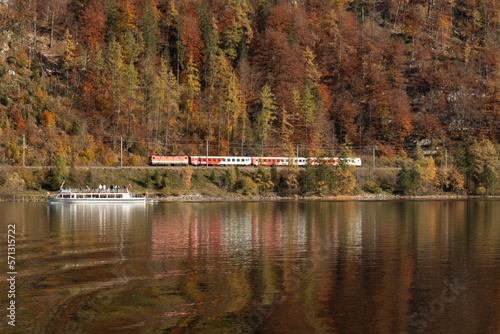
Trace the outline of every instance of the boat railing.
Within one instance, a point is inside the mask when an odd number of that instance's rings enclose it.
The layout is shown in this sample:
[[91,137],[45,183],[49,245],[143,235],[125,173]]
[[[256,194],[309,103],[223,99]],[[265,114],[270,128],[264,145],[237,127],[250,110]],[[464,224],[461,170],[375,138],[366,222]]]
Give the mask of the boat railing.
[[129,191],[127,187],[123,188],[118,188],[120,187],[114,188],[105,188],[107,189],[92,188],[86,187],[88,188],[67,188],[61,189],[61,192],[80,193],[86,194],[95,193],[104,193],[102,194],[109,193],[129,193]]

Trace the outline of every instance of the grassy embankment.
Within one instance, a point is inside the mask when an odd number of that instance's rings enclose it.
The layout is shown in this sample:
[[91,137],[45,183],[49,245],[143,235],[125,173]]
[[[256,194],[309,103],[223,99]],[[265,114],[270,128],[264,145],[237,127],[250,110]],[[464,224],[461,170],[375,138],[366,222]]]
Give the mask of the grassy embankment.
[[[333,185],[321,185],[317,180],[307,180],[303,169],[242,168],[168,168],[164,167],[152,168],[130,168],[68,167],[56,173],[57,167],[49,168],[0,167],[0,198],[7,200],[45,200],[48,192],[54,193],[65,176],[65,186],[75,188],[97,187],[101,184],[109,186],[114,185],[121,187],[132,184],[131,192],[139,194],[149,193],[149,197],[177,199],[189,195],[200,195],[206,197],[225,197],[246,198],[250,196],[288,197],[292,196],[309,197],[319,197],[352,194],[358,195],[364,193],[363,188],[358,185],[364,185],[370,179],[376,187],[368,192],[385,194],[389,195],[395,186],[397,170],[389,169],[349,168],[356,182],[348,192],[336,191]],[[305,186],[309,181],[313,183],[310,189]]]

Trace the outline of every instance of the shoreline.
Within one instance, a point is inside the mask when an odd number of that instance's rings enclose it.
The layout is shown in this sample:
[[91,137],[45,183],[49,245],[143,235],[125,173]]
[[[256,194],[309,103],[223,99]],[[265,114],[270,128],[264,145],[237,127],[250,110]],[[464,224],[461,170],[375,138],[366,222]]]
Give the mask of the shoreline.
[[495,195],[483,196],[453,195],[429,195],[415,196],[385,195],[361,194],[361,195],[326,196],[275,196],[271,195],[267,196],[240,196],[236,195],[220,196],[188,195],[151,198],[147,200],[150,202],[213,202],[219,201],[228,202],[235,202],[239,201],[244,202],[268,202],[291,201],[328,201],[332,202],[367,201],[388,201],[411,200],[457,200],[480,199],[500,199],[500,196]]
[[[268,202],[291,201],[328,201],[332,202],[365,201],[388,201],[411,200],[419,201],[420,200],[458,200],[481,199],[500,199],[499,195],[472,196],[466,195],[442,195],[444,194],[431,195],[411,196],[380,194],[373,194],[365,193],[367,194],[334,196],[290,196],[264,195],[248,196],[236,194],[220,196],[216,196],[196,194],[191,194],[167,197],[155,195],[149,197],[145,202],[152,203],[185,202]],[[29,193],[10,195],[0,197],[0,202],[48,202],[47,196],[41,193],[37,194]]]

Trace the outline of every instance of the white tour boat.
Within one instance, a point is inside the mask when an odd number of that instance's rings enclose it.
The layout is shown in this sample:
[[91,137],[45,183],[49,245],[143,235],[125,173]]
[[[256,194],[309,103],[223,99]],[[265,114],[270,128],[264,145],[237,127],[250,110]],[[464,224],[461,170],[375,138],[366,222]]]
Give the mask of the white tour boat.
[[119,189],[89,189],[85,190],[79,189],[63,189],[64,181],[59,191],[54,197],[48,197],[49,203],[145,203],[146,197],[138,196],[130,193],[127,188]]

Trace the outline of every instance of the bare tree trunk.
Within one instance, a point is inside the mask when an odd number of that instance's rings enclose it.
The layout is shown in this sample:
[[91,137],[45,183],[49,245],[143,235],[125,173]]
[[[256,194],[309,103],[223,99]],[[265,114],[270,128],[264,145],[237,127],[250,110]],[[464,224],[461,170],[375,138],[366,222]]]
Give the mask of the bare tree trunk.
[[230,137],[229,139],[230,133],[230,121],[229,112],[230,111],[226,110],[227,120],[227,155],[230,155]]
[[167,116],[166,125],[165,144],[165,154],[169,153],[168,152],[168,147],[169,131],[170,113],[170,92],[168,88],[168,77],[167,80]]
[[148,96],[148,104],[147,123],[147,154],[149,157],[150,147],[150,138],[151,124],[150,119],[151,121],[151,105],[150,96]]
[[219,118],[218,123],[218,155],[220,155],[220,151],[221,137],[221,114],[220,101],[220,97],[219,100],[218,117]]
[[55,13],[55,9],[52,10],[51,25],[50,37],[49,48],[53,47],[52,46],[54,31],[54,25]]

